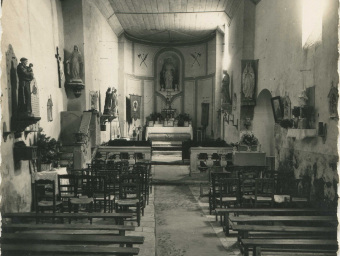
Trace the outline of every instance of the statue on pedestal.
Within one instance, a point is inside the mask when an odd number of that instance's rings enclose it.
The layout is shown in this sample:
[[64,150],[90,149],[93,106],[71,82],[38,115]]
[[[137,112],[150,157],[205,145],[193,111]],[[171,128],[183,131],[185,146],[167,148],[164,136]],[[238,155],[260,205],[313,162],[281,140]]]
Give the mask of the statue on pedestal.
[[72,83],[76,82],[81,83],[82,83],[81,74],[82,76],[83,63],[83,59],[81,54],[79,50],[77,45],[75,45],[72,53],[68,60],[66,61],[66,65],[67,73],[69,76],[69,82]]
[[17,67],[17,72],[19,80],[18,97],[18,113],[19,113],[26,116],[32,116],[31,95],[31,91],[30,84],[31,82],[34,78],[33,70],[32,69],[33,65],[31,63],[29,67],[27,67],[28,60],[24,57],[20,59],[20,62]]

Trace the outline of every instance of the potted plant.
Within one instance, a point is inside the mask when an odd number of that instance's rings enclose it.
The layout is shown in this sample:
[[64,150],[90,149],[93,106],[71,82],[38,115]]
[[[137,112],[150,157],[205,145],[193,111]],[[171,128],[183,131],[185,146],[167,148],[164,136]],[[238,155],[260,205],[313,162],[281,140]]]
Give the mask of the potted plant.
[[[255,135],[251,132],[245,132],[247,133],[243,133],[241,137],[240,144],[243,144],[247,146],[247,151],[252,151],[252,149],[254,149],[257,150],[258,140]],[[255,148],[256,146],[256,149]]]
[[177,121],[178,119],[178,126],[189,126],[189,122],[191,122],[191,118],[190,118],[189,114],[184,113],[182,114],[183,113],[179,114],[176,118]]
[[43,133],[41,127],[38,134],[37,143],[37,149],[40,162],[40,169],[41,171],[50,170],[53,162],[57,160],[58,154],[58,143],[55,139],[50,137]]
[[280,126],[286,129],[288,128],[292,128],[293,126],[293,120],[289,119],[285,119],[280,122]]

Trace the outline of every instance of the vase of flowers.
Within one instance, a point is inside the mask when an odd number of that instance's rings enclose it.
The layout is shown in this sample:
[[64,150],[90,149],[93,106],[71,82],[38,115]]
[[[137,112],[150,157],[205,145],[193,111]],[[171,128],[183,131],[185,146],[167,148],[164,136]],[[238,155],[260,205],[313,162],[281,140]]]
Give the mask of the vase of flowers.
[[257,150],[257,146],[259,142],[258,141],[257,137],[251,132],[246,132],[248,133],[243,133],[241,137],[240,144],[243,144],[247,146],[247,151],[252,151],[252,147],[253,148],[256,150]]

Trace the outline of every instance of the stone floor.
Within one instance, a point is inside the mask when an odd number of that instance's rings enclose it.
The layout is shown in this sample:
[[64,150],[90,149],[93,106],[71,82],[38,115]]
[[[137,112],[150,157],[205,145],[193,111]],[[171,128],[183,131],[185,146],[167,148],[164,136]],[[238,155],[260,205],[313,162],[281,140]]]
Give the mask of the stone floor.
[[[201,213],[199,219],[207,223],[211,226],[212,236],[216,235],[216,239],[219,239],[220,242],[225,251],[224,255],[241,255],[237,242],[236,236],[226,237],[225,236],[219,223],[215,221],[215,215],[209,215],[208,198],[200,196],[200,188],[199,183],[189,183],[188,186],[193,196],[199,205]],[[127,234],[127,235],[144,236],[145,240],[144,244],[139,246],[140,250],[139,256],[164,256],[162,255],[157,255],[157,246],[155,218],[155,207],[154,203],[155,187],[153,187],[153,193],[150,194],[150,203],[146,206],[144,215],[142,218],[140,227],[136,227],[136,230]],[[167,166],[159,165],[152,168],[153,179],[157,178],[157,181],[172,181],[177,180],[179,181],[185,179],[188,175],[189,170],[187,166]],[[189,246],[191,242],[193,245],[198,242],[196,241],[188,239],[182,242]],[[157,186],[167,186],[165,185],[154,185]],[[200,175],[198,179],[203,179]],[[185,251],[182,255],[186,255]],[[168,254],[176,256],[175,254]],[[129,225],[128,221],[126,224]]]
[[[144,239],[144,244],[140,245],[136,245],[134,246],[140,248],[139,256],[152,256],[156,255],[155,252],[155,227],[154,204],[154,193],[151,193],[149,197],[149,204],[145,207],[144,211],[144,215],[141,219],[141,223],[140,227],[136,227],[135,231],[129,231],[125,234],[127,235],[136,236],[144,236],[145,240]],[[135,222],[131,223],[127,222],[124,223],[127,225],[135,225]]]

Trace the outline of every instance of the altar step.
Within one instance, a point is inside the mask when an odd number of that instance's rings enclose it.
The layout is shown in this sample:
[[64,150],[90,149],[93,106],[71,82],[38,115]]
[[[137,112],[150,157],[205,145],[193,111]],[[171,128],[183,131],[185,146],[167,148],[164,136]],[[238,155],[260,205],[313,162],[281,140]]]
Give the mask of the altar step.
[[155,151],[182,151],[182,142],[180,141],[152,141],[152,150]]

